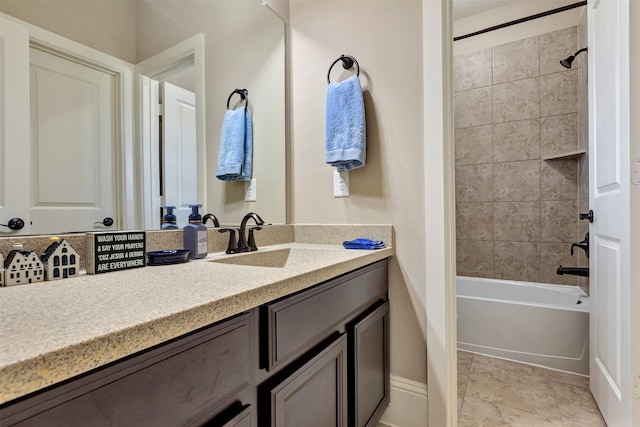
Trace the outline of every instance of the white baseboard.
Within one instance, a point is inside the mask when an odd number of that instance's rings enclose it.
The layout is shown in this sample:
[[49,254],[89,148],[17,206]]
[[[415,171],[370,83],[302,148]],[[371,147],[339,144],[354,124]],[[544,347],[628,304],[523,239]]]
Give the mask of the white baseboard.
[[392,375],[390,386],[390,405],[382,416],[380,423],[392,427],[423,427],[427,426],[427,385]]

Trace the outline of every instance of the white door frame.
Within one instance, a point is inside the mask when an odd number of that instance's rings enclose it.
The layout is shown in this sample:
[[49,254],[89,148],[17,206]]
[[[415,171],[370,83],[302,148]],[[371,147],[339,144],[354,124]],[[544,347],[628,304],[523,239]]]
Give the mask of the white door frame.
[[139,162],[134,149],[133,128],[133,77],[134,65],[36,26],[8,15],[2,14],[4,18],[26,27],[29,33],[29,40],[31,44],[69,60],[84,64],[114,76],[115,98],[116,107],[113,133],[116,139],[115,155],[114,159],[116,164],[114,171],[117,183],[116,212],[114,216],[121,228],[130,229],[139,227],[137,201],[139,197],[138,183],[135,178],[135,171]]
[[172,74],[185,64],[193,63],[194,73],[196,101],[196,137],[198,165],[198,202],[203,204],[201,212],[207,212],[206,191],[206,147],[205,102],[204,45],[204,34],[199,33],[168,49],[148,59],[137,64],[135,68],[136,79],[138,134],[142,159],[141,181],[142,193],[142,204],[139,208],[143,216],[143,225],[145,229],[159,229],[158,211],[161,206],[158,187],[159,179],[159,172],[156,166],[159,154],[156,147],[152,142],[155,134],[153,114],[157,103],[154,87],[158,81]]

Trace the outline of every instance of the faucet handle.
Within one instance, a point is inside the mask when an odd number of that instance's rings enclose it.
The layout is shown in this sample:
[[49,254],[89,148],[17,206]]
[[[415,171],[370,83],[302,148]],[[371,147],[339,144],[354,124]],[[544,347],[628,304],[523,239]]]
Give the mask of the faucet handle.
[[255,242],[254,234],[254,230],[260,230],[263,228],[259,226],[255,226],[257,227],[250,227],[248,233],[249,234],[248,241],[248,250],[251,251],[257,251],[258,249]]
[[228,246],[225,252],[225,253],[229,254],[233,254],[238,252],[238,246],[237,241],[235,236],[235,232],[240,230],[233,228],[222,228],[224,229],[219,229],[218,232],[221,233],[229,232],[229,239]]

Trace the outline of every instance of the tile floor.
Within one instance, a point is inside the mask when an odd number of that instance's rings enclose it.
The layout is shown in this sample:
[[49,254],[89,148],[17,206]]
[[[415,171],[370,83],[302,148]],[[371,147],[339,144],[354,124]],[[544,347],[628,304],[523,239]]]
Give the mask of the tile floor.
[[482,426],[491,427],[514,426],[533,427],[541,426],[574,427],[606,426],[589,390],[588,378],[494,358],[458,351],[458,427]]

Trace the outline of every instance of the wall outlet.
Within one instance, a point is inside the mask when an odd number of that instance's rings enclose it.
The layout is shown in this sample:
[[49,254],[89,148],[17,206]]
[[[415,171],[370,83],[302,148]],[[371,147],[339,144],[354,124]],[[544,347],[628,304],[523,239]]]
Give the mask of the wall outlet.
[[347,171],[339,172],[334,170],[333,174],[334,190],[334,198],[349,197],[349,172]]
[[246,181],[245,184],[245,201],[248,202],[254,202],[257,200],[256,193],[257,193],[256,186],[256,179],[252,177],[251,181]]

